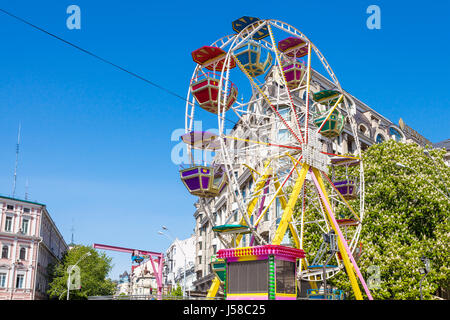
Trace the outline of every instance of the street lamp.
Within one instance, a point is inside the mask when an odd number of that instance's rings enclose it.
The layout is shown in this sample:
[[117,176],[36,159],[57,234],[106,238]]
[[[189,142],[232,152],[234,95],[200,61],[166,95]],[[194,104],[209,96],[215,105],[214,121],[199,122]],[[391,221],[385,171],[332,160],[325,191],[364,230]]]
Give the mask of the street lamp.
[[[183,282],[183,297],[187,296],[186,295],[186,259],[187,261],[186,255],[179,242],[177,238],[175,238],[175,240],[180,248],[181,251],[184,257],[184,263]],[[158,231],[158,234],[163,235],[164,235],[172,242],[174,242],[173,238],[167,234],[161,231]],[[162,226],[162,229],[166,231],[170,234],[170,233],[169,229],[165,226]]]
[[[405,165],[399,162],[396,162],[395,165],[399,168],[405,168],[414,171],[418,176],[419,174],[416,170]],[[433,184],[429,182],[427,181],[429,180],[424,180],[426,181],[449,200],[450,200],[450,197],[443,192],[443,191],[438,188]]]
[[422,282],[426,276],[427,276],[430,271],[430,262],[428,258],[424,256],[422,256],[421,259],[425,266],[425,268],[420,268],[419,270],[420,274],[423,274],[423,276],[420,281],[420,300],[423,300],[422,287]]
[[76,265],[70,266],[67,270],[68,274],[67,287],[67,300],[69,300],[70,288],[70,279],[71,273],[74,267],[79,263],[85,258],[91,255],[91,252],[87,252],[74,264]]

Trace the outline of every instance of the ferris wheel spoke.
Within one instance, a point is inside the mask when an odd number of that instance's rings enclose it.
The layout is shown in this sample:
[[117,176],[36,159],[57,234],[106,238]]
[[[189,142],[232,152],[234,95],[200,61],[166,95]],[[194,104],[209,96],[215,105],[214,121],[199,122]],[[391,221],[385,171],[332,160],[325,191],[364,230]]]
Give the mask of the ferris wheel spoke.
[[278,111],[273,105],[269,98],[267,96],[261,89],[259,86],[257,86],[253,78],[245,69],[242,65],[240,61],[233,55],[233,57],[236,61],[237,64],[241,70],[247,77],[253,85],[256,88],[272,109],[277,115],[281,120],[285,126],[302,146],[303,141],[295,134],[291,127],[287,124],[286,120],[282,117]]
[[351,212],[355,218],[359,221],[360,221],[360,218],[353,209],[341,193],[334,184],[327,174],[323,172],[320,173],[326,178],[326,179],[337,194]]
[[343,98],[343,94],[341,94],[338,99],[335,103],[333,107],[330,109],[325,118],[322,122],[318,130],[318,134],[319,133],[323,130],[322,129],[330,117],[332,113],[333,113],[337,106],[341,101]]
[[282,80],[285,87],[286,92],[289,98],[291,110],[295,117],[298,131],[302,141],[305,141],[302,134],[301,129],[300,123],[298,117],[290,91],[289,87],[287,83],[285,72],[284,72],[279,53],[279,51],[276,45],[274,36],[270,24],[267,25],[272,44],[274,53],[277,61],[278,67],[278,69],[282,76]]

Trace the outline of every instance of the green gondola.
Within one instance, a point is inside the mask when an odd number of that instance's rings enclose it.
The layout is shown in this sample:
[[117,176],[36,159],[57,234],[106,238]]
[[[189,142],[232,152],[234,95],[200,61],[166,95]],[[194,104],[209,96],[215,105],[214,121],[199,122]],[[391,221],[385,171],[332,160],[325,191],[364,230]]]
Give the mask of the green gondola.
[[[336,137],[340,135],[344,127],[344,116],[336,109],[335,109],[325,123],[322,128],[320,132],[324,137],[332,138]],[[323,122],[326,118],[330,110],[325,111],[318,114],[314,117],[314,122],[316,126],[320,128]]]

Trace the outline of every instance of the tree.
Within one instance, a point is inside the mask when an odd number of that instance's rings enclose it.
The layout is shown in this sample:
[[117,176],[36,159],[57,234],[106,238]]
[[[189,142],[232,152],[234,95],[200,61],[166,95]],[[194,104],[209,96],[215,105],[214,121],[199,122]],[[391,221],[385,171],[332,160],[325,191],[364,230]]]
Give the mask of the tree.
[[49,268],[48,272],[50,277],[50,288],[47,292],[51,298],[58,299],[66,299],[67,291],[68,270],[69,266],[74,265],[89,251],[90,255],[81,260],[77,265],[80,269],[80,280],[81,288],[78,290],[70,290],[70,299],[76,300],[85,299],[89,296],[104,295],[110,295],[114,294],[116,285],[111,280],[106,278],[112,267],[111,262],[112,259],[104,253],[99,253],[91,247],[87,246],[77,245],[66,253],[63,257],[60,263],[58,263]]
[[176,289],[172,289],[170,292],[170,295],[173,296],[183,296],[182,288],[181,287],[179,283],[177,281],[177,285]]
[[[380,288],[370,290],[374,299],[420,299],[419,281],[422,276],[418,270],[424,266],[420,258],[425,255],[431,262],[431,271],[423,282],[423,299],[432,299],[438,288],[449,288],[450,270],[449,266],[450,254],[448,247],[450,236],[450,226],[449,222],[450,202],[442,193],[446,194],[446,186],[450,186],[450,169],[443,161],[444,150],[427,150],[434,161],[424,154],[424,149],[414,144],[404,144],[391,140],[370,147],[363,153],[365,181],[365,213],[360,240],[363,244],[363,254],[357,263],[366,281],[375,274],[368,272],[371,265],[378,266],[380,271]],[[344,271],[330,280],[333,285],[346,291],[348,296],[353,296],[348,278]],[[351,205],[358,207],[357,201]],[[342,213],[336,209],[336,215]]]

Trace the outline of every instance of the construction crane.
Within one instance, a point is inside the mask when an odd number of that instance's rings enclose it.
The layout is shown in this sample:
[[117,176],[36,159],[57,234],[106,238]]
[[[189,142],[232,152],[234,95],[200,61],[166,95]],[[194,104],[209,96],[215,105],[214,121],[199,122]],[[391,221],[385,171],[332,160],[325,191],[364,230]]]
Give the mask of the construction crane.
[[[92,248],[103,250],[108,250],[120,252],[130,253],[132,256],[132,260],[139,263],[143,261],[143,256],[148,256],[152,266],[153,272],[155,276],[157,284],[157,296],[159,300],[162,295],[162,286],[163,288],[162,279],[162,270],[164,262],[164,254],[162,253],[136,249],[126,248],[120,247],[94,243]],[[155,267],[155,261],[158,264]]]

